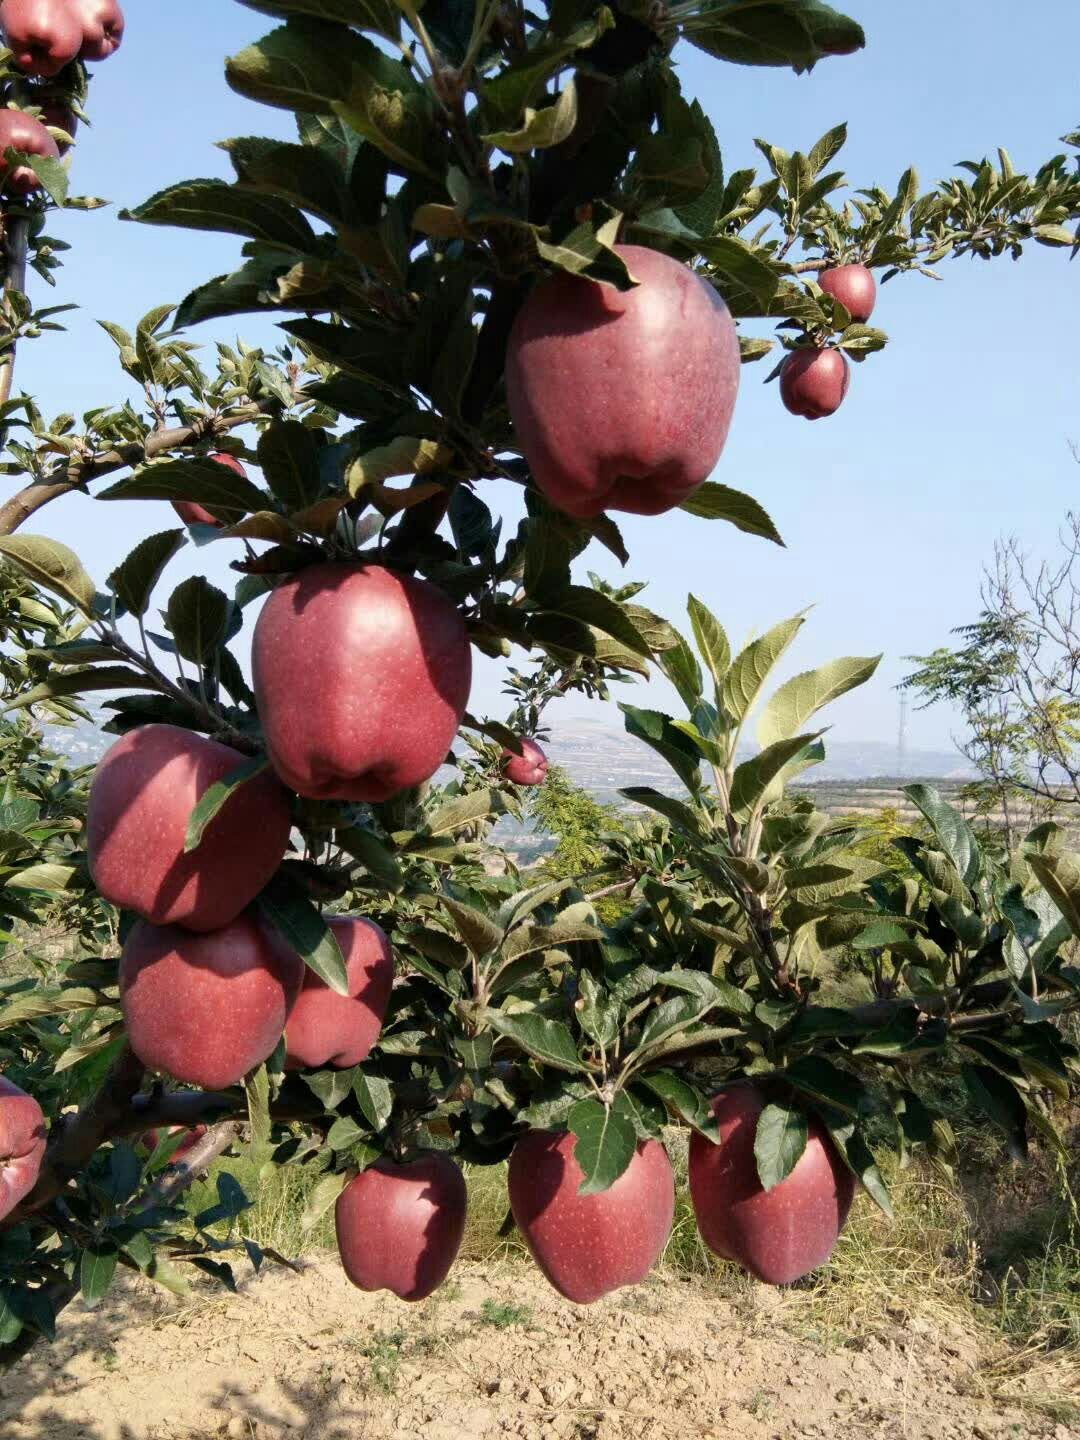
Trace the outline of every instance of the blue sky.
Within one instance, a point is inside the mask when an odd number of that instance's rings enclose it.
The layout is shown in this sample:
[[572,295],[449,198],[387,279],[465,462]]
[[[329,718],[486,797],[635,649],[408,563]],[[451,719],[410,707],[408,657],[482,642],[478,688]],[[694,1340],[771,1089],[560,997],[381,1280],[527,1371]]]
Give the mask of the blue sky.
[[[626,575],[651,582],[643,599],[678,623],[690,588],[716,611],[736,643],[797,609],[816,607],[785,674],[842,654],[886,653],[876,681],[834,707],[835,734],[847,739],[886,739],[895,735],[902,657],[947,643],[949,628],[975,615],[980,568],[1000,534],[1016,534],[1033,554],[1045,554],[1080,485],[1067,441],[1080,438],[1080,371],[1076,343],[1080,270],[1059,252],[1035,247],[1019,263],[958,261],[943,265],[944,283],[904,276],[884,287],[874,319],[893,343],[856,369],[846,405],[835,417],[812,425],[783,411],[776,386],[762,386],[767,364],[745,368],[732,433],[714,479],[754,494],[770,511],[788,542],[785,550],[678,512],[654,519],[622,518],[631,559]],[[811,76],[722,65],[685,46],[678,52],[684,89],[701,100],[716,126],[728,170],[757,161],[753,137],[804,150],[829,127],[846,119],[851,138],[840,159],[854,185],[891,184],[914,162],[926,187],[964,160],[1007,146],[1017,166],[1029,170],[1060,148],[1057,138],[1080,123],[1076,81],[1080,10],[1072,0],[1044,0],[1035,8],[998,0],[909,1],[903,7],[851,0],[846,9],[865,24],[869,44],[861,56],[822,63]],[[97,318],[132,326],[142,313],[235,264],[240,240],[120,223],[116,213],[175,180],[231,173],[214,141],[242,134],[290,134],[290,116],[242,101],[223,83],[222,58],[265,32],[274,22],[230,0],[128,0],[125,47],[98,71],[91,98],[92,130],[83,130],[74,158],[73,192],[109,197],[112,209],[55,217],[51,229],[74,245],[54,299],[80,303],[66,334],[23,346],[16,385],[36,394],[47,412],[79,411],[118,400],[126,384]],[[35,528],[75,546],[99,582],[139,537],[170,522],[146,504],[103,505],[73,496],[43,511]],[[910,717],[910,747],[947,743],[956,718],[940,708]],[[240,333],[251,342],[274,344],[273,325],[255,318],[200,328],[191,337],[205,344]],[[497,667],[481,665],[473,709],[499,714]],[[225,544],[200,551],[199,564],[221,583],[227,579]],[[662,681],[629,695],[637,704],[670,705],[674,697]],[[597,548],[586,565],[615,579],[618,566]],[[176,582],[196,568],[194,555],[179,557],[169,573]]]

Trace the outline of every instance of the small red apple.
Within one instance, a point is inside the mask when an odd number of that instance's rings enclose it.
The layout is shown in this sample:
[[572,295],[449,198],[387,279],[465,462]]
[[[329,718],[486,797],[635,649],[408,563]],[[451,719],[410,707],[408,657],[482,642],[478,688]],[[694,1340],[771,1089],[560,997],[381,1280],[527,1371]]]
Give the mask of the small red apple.
[[464,1177],[455,1162],[443,1152],[429,1152],[403,1165],[384,1157],[356,1176],[344,1189],[336,1202],[336,1236],[342,1263],[350,1282],[364,1291],[390,1290],[404,1301],[419,1301],[430,1295],[445,1281],[460,1248],[466,1217],[467,1198]]
[[848,391],[850,380],[850,366],[842,352],[834,348],[819,349],[808,345],[794,350],[785,358],[780,376],[781,399],[791,413],[813,420],[831,415],[840,407]]
[[543,784],[548,772],[548,760],[542,748],[533,739],[526,737],[520,737],[522,751],[520,755],[508,749],[502,752],[502,767],[507,778],[515,784],[523,786],[539,786]]
[[34,170],[26,165],[18,165],[12,170],[3,153],[9,148],[29,154],[58,160],[60,152],[57,143],[42,122],[35,117],[18,110],[0,109],[0,187],[5,193],[25,196],[41,188],[41,182]]
[[30,76],[52,77],[77,57],[83,42],[83,29],[79,18],[67,0],[3,0],[0,4],[0,26],[6,45],[12,50],[15,63]]
[[471,650],[464,622],[451,600],[435,585],[374,565],[329,563],[304,569],[273,591],[259,616],[253,639],[253,677],[258,710],[273,766],[286,785],[309,798],[378,802],[430,778],[446,758],[467,704],[471,680]]
[[855,1181],[817,1118],[810,1118],[807,1147],[789,1176],[767,1192],[760,1183],[754,1151],[757,1122],[768,1101],[757,1086],[742,1081],[716,1095],[711,1106],[721,1138],[717,1144],[694,1131],[690,1139],[689,1176],[692,1201],[701,1237],[716,1254],[734,1261],[768,1284],[786,1284],[799,1278],[828,1260],[854,1200]]
[[161,1071],[178,1080],[214,1090],[234,1085],[275,1050],[302,983],[304,963],[276,932],[260,923],[250,911],[210,934],[194,934],[177,926],[153,926],[141,920],[133,927],[123,949],[119,974],[121,1003],[131,1048],[146,1068]]
[[246,757],[229,747],[171,724],[151,724],[129,732],[114,744],[98,764],[90,790],[87,823],[88,860],[94,882],[104,897],[119,907],[130,909],[157,925],[178,924],[195,931],[212,931],[234,919],[269,882],[285,854],[291,826],[290,798],[268,770],[235,789],[205,829],[199,848],[185,854],[184,848],[191,812],[208,789],[244,764]]
[[306,969],[303,987],[289,1018],[286,1036],[286,1064],[288,1068],[348,1068],[363,1062],[378,1038],[392,990],[394,970],[393,953],[385,933],[375,922],[362,918],[332,918],[328,924],[338,940],[347,967],[349,996],[337,995],[311,968]]
[[819,275],[818,283],[822,289],[833,296],[843,304],[851,316],[853,322],[862,323],[868,321],[875,307],[877,291],[876,281],[869,268],[860,264],[849,264],[823,270]]
[[[224,529],[225,524],[201,504],[190,501],[172,501],[172,507],[186,524],[205,524]],[[246,470],[242,463],[230,454],[223,452],[214,452],[208,458],[230,469],[242,477],[246,477]]]
[[517,439],[538,487],[553,506],[575,518],[590,518],[610,509],[654,516],[681,504],[702,484],[720,459],[732,417],[740,378],[740,350],[734,322],[719,293],[685,265],[653,249],[622,244],[615,249],[640,284],[625,292],[565,272],[539,283],[516,316],[506,355],[506,390]]
[[640,1142],[628,1169],[604,1192],[583,1196],[578,1193],[584,1175],[575,1156],[576,1135],[533,1130],[518,1139],[509,1161],[509,1198],[514,1219],[544,1277],[566,1298],[577,1304],[589,1304],[613,1290],[643,1281],[664,1248],[672,1228],[675,1194],[672,1167],[663,1146],[655,1140]]
[[37,1181],[46,1147],[45,1117],[39,1103],[12,1082],[0,1075],[0,1220],[4,1219],[32,1190]]
[[82,31],[82,40],[79,56],[85,61],[101,61],[110,57],[121,45],[125,29],[124,15],[117,0],[66,0],[68,7],[78,20]]

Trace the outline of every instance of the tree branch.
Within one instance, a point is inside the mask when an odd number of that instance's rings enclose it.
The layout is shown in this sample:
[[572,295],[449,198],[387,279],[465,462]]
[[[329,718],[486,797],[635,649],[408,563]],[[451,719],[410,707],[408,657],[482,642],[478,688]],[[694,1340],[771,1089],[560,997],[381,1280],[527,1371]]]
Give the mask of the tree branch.
[[[5,224],[4,244],[5,266],[4,292],[5,296],[10,292],[25,293],[28,256],[29,219],[25,217],[8,217]],[[10,398],[13,384],[16,355],[16,348],[14,340],[10,349],[0,362],[0,404],[5,404]]]
[[0,535],[12,534],[35,512],[58,497],[76,490],[83,490],[90,481],[125,468],[133,468],[156,458],[172,450],[196,444],[205,439],[250,423],[264,413],[262,406],[253,402],[224,417],[206,417],[187,426],[152,431],[142,443],[132,442],[89,458],[74,457],[66,466],[57,468],[48,478],[31,483],[0,507]]

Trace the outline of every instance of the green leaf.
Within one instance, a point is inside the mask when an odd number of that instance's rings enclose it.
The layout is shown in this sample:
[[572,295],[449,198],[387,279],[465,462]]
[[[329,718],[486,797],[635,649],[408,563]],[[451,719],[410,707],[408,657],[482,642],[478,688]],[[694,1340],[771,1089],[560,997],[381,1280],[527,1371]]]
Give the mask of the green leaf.
[[657,662],[668,679],[675,687],[688,711],[693,714],[702,699],[703,681],[701,669],[696,656],[684,637],[675,630],[677,643],[657,657]]
[[586,1068],[579,1057],[572,1034],[564,1023],[533,1014],[508,1014],[498,1010],[488,1009],[483,1012],[483,1017],[490,1026],[500,1034],[511,1040],[527,1053],[550,1067],[574,1073],[583,1072]]
[[[249,1130],[249,1154],[254,1163],[261,1164],[270,1141],[272,1129],[270,1110],[270,1079],[267,1063],[261,1063],[244,1079],[248,1110]],[[219,1192],[222,1182],[234,1178],[223,1172],[218,1178]]]
[[399,888],[403,882],[403,873],[400,865],[394,855],[381,840],[372,833],[357,826],[335,831],[335,839],[340,848],[355,859],[382,885],[392,890]]
[[353,1086],[353,1091],[364,1117],[375,1132],[381,1132],[389,1120],[393,1106],[393,1094],[389,1082],[381,1076],[366,1073],[358,1069]]
[[[782,1072],[783,1079],[812,1099],[853,1115],[858,1114],[866,1097],[866,1091],[857,1077],[840,1069],[823,1057],[816,1055],[805,1055],[796,1060]],[[854,1021],[854,1017],[843,1011],[839,1015]],[[797,1025],[795,1033],[801,1040],[803,1031]],[[859,1027],[855,1021],[855,1034]]]
[[813,714],[836,698],[864,683],[875,673],[881,659],[879,655],[875,657],[848,657],[831,662],[817,669],[797,675],[780,687],[770,699],[763,712],[758,727],[759,741],[764,748],[795,734]]
[[[718,235],[694,242],[697,250],[709,263],[711,268],[719,272],[751,295],[762,311],[766,311],[778,291],[780,280],[779,269],[759,252],[736,236]],[[769,533],[768,538],[779,538]]]
[[641,1075],[636,1083],[643,1084],[662,1100],[675,1115],[709,1138],[716,1140],[719,1134],[706,1099],[686,1078],[671,1071],[660,1070]]
[[483,112],[500,126],[512,124],[539,95],[548,79],[566,67],[566,62],[578,51],[591,45],[615,25],[615,19],[608,6],[601,6],[594,14],[564,34],[555,32],[518,55],[485,84],[483,94]]
[[384,54],[371,41],[359,36],[350,36],[350,82],[347,96],[332,103],[331,109],[340,119],[374,145],[393,162],[415,172],[442,180],[441,132],[431,94],[401,63]]
[[1074,936],[1080,937],[1080,857],[1070,852],[1058,851],[1040,851],[1027,845],[1023,853],[1032,870],[1070,927]]
[[613,1107],[607,1107],[595,1099],[590,1098],[581,1101],[574,1106],[568,1117],[569,1128],[575,1135],[574,1157],[583,1172],[583,1179],[577,1193],[584,1196],[605,1192],[627,1169],[636,1154],[637,1136],[633,1123]]
[[767,512],[752,497],[715,482],[705,481],[679,508],[700,518],[726,520],[742,532],[768,539],[781,546],[784,542]]
[[973,887],[981,872],[981,857],[978,845],[970,826],[960,813],[944,801],[932,786],[917,784],[904,787],[903,791],[924,815],[944,851],[952,862],[965,886]]
[[267,493],[228,467],[205,457],[191,459],[156,461],[97,493],[97,500],[190,500],[227,515],[234,512],[237,518],[247,513],[255,513],[269,508]]
[[399,35],[401,7],[392,0],[240,0],[241,3],[256,11],[285,18],[308,17],[318,20],[334,22],[381,34],[393,41]]
[[522,125],[514,131],[497,131],[481,136],[484,143],[495,146],[509,154],[527,153],[532,150],[552,147],[566,141],[576,124],[578,111],[576,88],[572,80],[557,97],[555,103],[538,110],[526,106]]
[[628,649],[646,658],[651,654],[649,646],[621,606],[617,602],[589,587],[568,585],[551,604],[551,608],[558,613],[580,621],[612,637]]
[[841,1157],[866,1191],[887,1217],[893,1220],[894,1212],[888,1191],[876,1160],[855,1120],[849,1116],[840,1114],[829,1108],[822,1108],[819,1112]]
[[335,44],[327,45],[327,31],[321,26],[298,21],[275,30],[226,61],[226,77],[231,88],[245,97],[265,104],[303,113],[333,114],[335,104],[346,100],[350,93],[354,60],[359,45],[369,44],[345,28],[335,33]]
[[847,55],[865,46],[865,35],[860,25],[820,0],[715,0],[686,26],[686,39],[712,56],[741,64],[757,66],[790,66],[798,72],[810,69],[826,55]]
[[167,563],[186,543],[185,533],[181,528],[148,536],[137,545],[121,564],[108,577],[107,584],[128,612],[134,616],[143,616],[148,608],[151,595]]
[[114,1247],[101,1245],[83,1250],[80,1262],[80,1289],[84,1303],[87,1308],[94,1308],[104,1296],[112,1283],[118,1260],[118,1252]]
[[37,988],[19,996],[0,1009],[0,1032],[16,1025],[49,1016],[96,1008],[101,1004],[101,997],[92,989],[84,987],[61,989]]
[[432,835],[447,834],[491,815],[505,814],[505,801],[500,790],[483,789],[455,797],[443,803],[427,820],[424,827],[424,833]]
[[320,490],[319,451],[313,430],[300,422],[280,420],[266,428],[260,435],[257,448],[258,460],[272,494],[291,512],[303,509],[316,499]]
[[769,1104],[762,1111],[758,1119],[755,1135],[754,1152],[758,1174],[763,1188],[767,1191],[784,1181],[791,1173],[804,1153],[808,1138],[808,1126],[805,1114],[796,1108],[778,1104]]
[[695,793],[700,787],[700,755],[692,740],[677,729],[670,717],[660,712],[645,710],[620,702],[619,707],[623,714],[627,733],[645,742],[671,766],[688,790]]
[[499,947],[504,937],[503,929],[478,910],[446,895],[439,895],[439,903],[450,915],[459,934],[476,958],[481,959]]
[[315,232],[303,214],[293,206],[273,196],[260,195],[221,180],[188,180],[168,187],[133,209],[121,211],[119,218],[148,224],[174,226],[191,230],[230,233],[273,244],[283,245],[303,251],[314,250],[317,244]]
[[233,603],[226,595],[201,576],[194,576],[178,585],[170,597],[166,611],[166,621],[179,653],[182,657],[200,665],[209,663],[225,639]]
[[714,681],[718,695],[722,689],[724,679],[731,662],[730,645],[722,625],[701,601],[690,594],[688,601],[688,611],[696,645]]
[[337,1151],[346,1150],[365,1137],[366,1132],[353,1116],[343,1116],[334,1121],[327,1133],[327,1143],[332,1150]]
[[92,613],[96,590],[93,582],[76,554],[67,546],[43,536],[21,534],[0,536],[0,555],[6,556],[17,568],[42,587],[58,595],[86,614]]
[[801,613],[778,624],[742,650],[731,665],[723,685],[723,706],[726,713],[737,723],[743,721],[755,703],[770,673],[789,647],[804,622],[805,615]]
[[3,882],[8,888],[53,893],[61,893],[66,890],[77,873],[76,867],[51,862],[43,862],[6,877]]
[[809,152],[808,159],[812,173],[816,177],[844,146],[847,140],[847,123],[842,123],[828,131],[816,142]]
[[270,766],[265,757],[254,757],[206,790],[189,816],[184,848],[186,854],[197,849],[203,838],[206,828],[232,794],[244,783],[266,772]]
[[304,1209],[300,1225],[305,1231],[313,1229],[338,1198],[349,1181],[350,1177],[346,1172],[324,1174],[313,1188]]
[[333,1069],[302,1075],[303,1081],[329,1112],[335,1110],[351,1092],[356,1073],[356,1067],[343,1070]]
[[34,687],[6,705],[3,712],[29,708],[47,700],[97,691],[124,689],[157,690],[156,682],[140,672],[121,666],[102,666],[84,671],[57,673],[53,678]]
[[702,833],[700,820],[690,808],[682,802],[672,797],[667,796],[649,787],[628,787],[618,792],[633,803],[643,805],[667,817],[680,829],[692,836],[700,838]]
[[315,973],[337,994],[347,997],[349,990],[345,962],[335,935],[319,912],[297,883],[280,871],[259,896],[257,904],[267,920]]
[[1023,1099],[1012,1083],[998,1071],[985,1065],[966,1064],[961,1065],[961,1077],[973,1102],[1005,1133],[1010,1153],[1014,1158],[1024,1158],[1027,1152],[1027,1111]]
[[770,745],[753,758],[739,764],[734,771],[730,796],[730,809],[736,820],[747,820],[766,796],[773,782],[783,771],[787,764],[818,738],[821,732],[815,734],[805,734],[782,740]]

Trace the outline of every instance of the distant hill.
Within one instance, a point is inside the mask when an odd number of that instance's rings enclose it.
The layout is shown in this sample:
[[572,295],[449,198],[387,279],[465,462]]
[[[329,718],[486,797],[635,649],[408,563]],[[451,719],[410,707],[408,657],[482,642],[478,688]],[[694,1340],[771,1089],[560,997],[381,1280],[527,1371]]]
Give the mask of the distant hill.
[[[552,761],[565,768],[574,780],[604,802],[619,801],[618,790],[633,785],[650,785],[661,790],[678,788],[676,779],[661,759],[648,747],[602,717],[562,717],[544,745]],[[801,784],[822,784],[897,776],[895,743],[880,741],[826,740],[827,761],[807,772]],[[95,764],[114,737],[103,732],[98,725],[80,721],[69,727],[45,726],[50,743],[78,764]],[[966,780],[974,773],[965,758],[956,750],[914,750],[907,753],[904,773],[908,778]],[[753,754],[753,747],[746,746],[745,755]],[[108,717],[102,712],[101,723]]]

